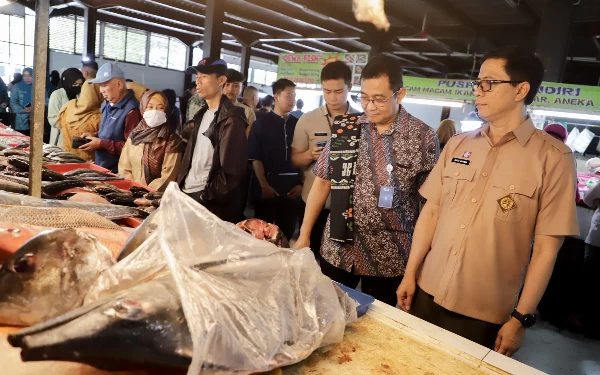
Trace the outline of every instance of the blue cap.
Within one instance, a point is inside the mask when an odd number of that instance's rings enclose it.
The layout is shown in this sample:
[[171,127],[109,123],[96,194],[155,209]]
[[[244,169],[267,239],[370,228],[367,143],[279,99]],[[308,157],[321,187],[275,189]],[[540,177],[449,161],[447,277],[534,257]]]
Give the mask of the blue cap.
[[125,79],[125,75],[123,71],[120,67],[113,63],[106,63],[98,70],[96,78],[87,82],[90,84],[100,84],[105,83],[115,78],[120,79]]

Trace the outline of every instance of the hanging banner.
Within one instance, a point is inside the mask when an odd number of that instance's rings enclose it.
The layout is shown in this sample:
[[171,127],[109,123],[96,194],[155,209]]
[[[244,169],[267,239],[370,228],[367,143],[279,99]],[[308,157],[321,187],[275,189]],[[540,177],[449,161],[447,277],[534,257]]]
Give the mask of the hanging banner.
[[368,53],[296,53],[290,54],[282,53],[279,58],[278,71],[278,79],[282,78],[286,78],[296,83],[309,84],[320,84],[320,76],[322,68],[329,63],[336,61],[343,61],[352,69],[353,75],[353,85],[360,86],[360,77],[363,67],[368,63]]
[[[364,67],[368,61],[368,53],[301,53],[287,54],[280,54],[278,70],[278,78],[286,78],[299,83],[320,85],[320,74],[323,67],[332,61],[343,61],[351,67],[353,74],[353,85],[356,87],[360,86],[360,76]],[[600,111],[600,86],[584,86],[547,82],[543,82],[532,106],[577,111]],[[476,99],[471,89],[471,80],[440,79],[405,76],[404,81],[408,97],[418,97],[436,99],[462,101],[472,101]]]

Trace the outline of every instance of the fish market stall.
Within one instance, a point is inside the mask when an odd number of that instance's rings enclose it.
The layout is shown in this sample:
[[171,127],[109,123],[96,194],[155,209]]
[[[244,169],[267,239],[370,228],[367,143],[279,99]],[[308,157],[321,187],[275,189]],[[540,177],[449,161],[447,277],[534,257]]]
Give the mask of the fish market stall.
[[4,327],[0,332],[0,356],[3,372],[17,375],[43,373],[99,375],[108,373],[127,375],[176,374],[246,374],[263,373],[291,375],[335,374],[537,374],[541,373],[378,301],[373,302],[365,315],[365,300],[355,291],[346,292],[322,274],[310,249],[293,250],[277,247],[280,239],[273,227],[252,222],[241,223],[240,227],[223,222],[171,184],[165,193],[160,209],[151,214],[131,236],[117,257],[94,236],[72,228],[45,231],[24,244],[0,269],[0,323],[30,327],[19,330]]

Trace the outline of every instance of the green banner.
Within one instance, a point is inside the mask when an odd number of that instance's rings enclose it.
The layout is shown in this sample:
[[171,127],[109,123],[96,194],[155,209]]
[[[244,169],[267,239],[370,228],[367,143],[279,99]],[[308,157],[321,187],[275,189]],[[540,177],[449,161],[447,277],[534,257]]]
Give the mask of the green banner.
[[291,80],[296,83],[311,84],[320,84],[320,75],[322,68],[330,62],[339,61],[343,61],[352,68],[353,76],[353,85],[360,86],[360,77],[363,67],[368,63],[368,53],[300,53],[286,54],[280,54],[278,68],[278,78],[286,78]]
[[[280,54],[278,69],[278,78],[286,78],[299,83],[320,85],[320,75],[322,68],[330,62],[337,61],[344,61],[351,67],[353,74],[353,85],[357,88],[360,84],[360,75],[368,60],[368,53],[301,53],[287,54]],[[533,106],[562,110],[584,111],[588,112],[595,111],[600,111],[600,86],[584,86],[547,82],[543,82],[538,94],[533,102]],[[409,97],[419,97],[443,100],[472,101],[476,99],[472,92],[469,80],[440,79],[405,76],[404,83]]]

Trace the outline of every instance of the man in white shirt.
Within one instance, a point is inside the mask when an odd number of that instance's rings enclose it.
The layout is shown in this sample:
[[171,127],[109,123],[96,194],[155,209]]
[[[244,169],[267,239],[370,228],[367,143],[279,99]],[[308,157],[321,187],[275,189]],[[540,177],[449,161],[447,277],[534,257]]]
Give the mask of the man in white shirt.
[[247,140],[245,131],[247,123],[243,108],[235,106],[222,92],[227,80],[227,63],[221,59],[205,58],[195,67],[189,67],[185,73],[197,75],[196,84],[198,93],[205,101],[195,119],[196,121],[182,161],[178,182],[183,191],[223,220],[235,223],[242,219],[247,195],[245,184],[247,165]]
[[[302,194],[303,201],[306,202],[315,178],[313,171],[313,165],[319,158],[324,145],[331,138],[331,126],[335,117],[349,113],[355,113],[348,101],[348,95],[352,87],[352,71],[342,60],[327,64],[321,71],[321,81],[325,105],[303,115],[298,121],[295,131],[292,146],[292,155],[291,159],[293,166],[302,170],[304,174],[304,182]],[[328,199],[315,224],[311,234],[311,248],[318,259],[323,234],[330,211],[330,199]]]

